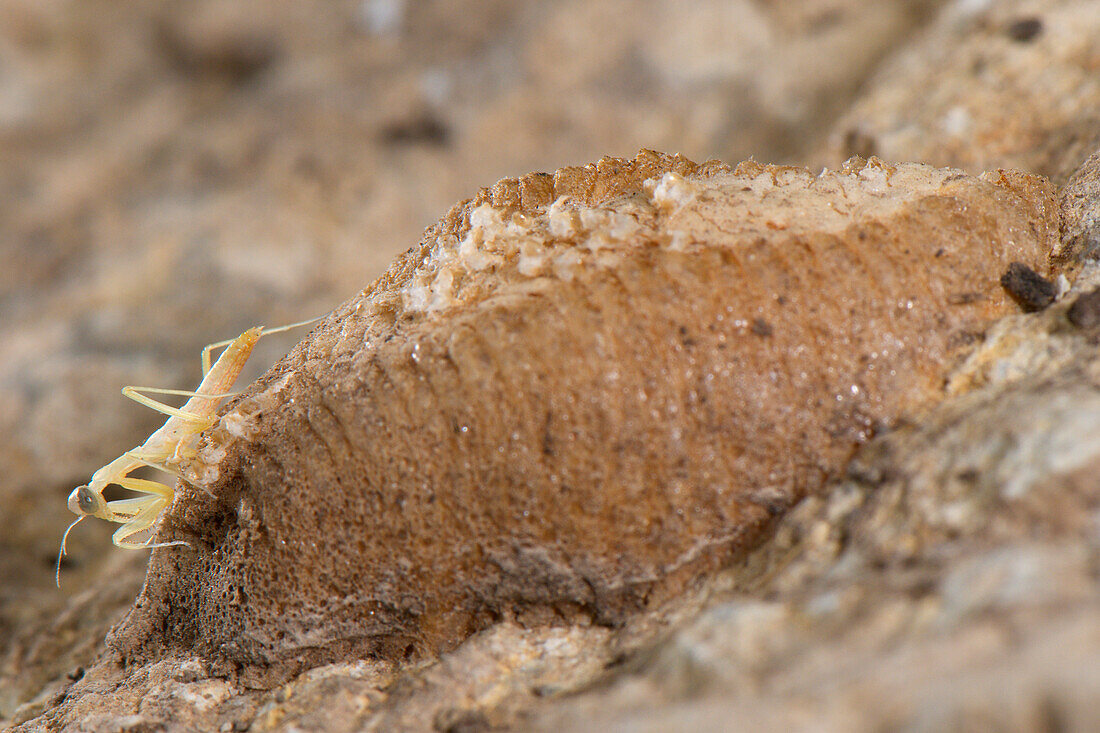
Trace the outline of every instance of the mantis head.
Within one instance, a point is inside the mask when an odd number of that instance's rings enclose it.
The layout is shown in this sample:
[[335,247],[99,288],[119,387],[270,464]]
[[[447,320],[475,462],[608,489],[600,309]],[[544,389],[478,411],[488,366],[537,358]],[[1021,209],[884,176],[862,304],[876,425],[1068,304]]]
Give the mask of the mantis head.
[[92,490],[86,485],[81,485],[74,489],[69,496],[67,503],[69,510],[78,516],[95,516],[106,509],[106,503],[101,494]]
[[55,579],[58,588],[60,588],[60,576],[61,562],[66,553],[66,542],[69,534],[76,525],[87,516],[95,516],[107,509],[106,502],[100,493],[94,491],[87,485],[82,485],[77,487],[71,492],[67,501],[68,508],[77,515],[77,519],[69,525],[63,536],[58,556]]

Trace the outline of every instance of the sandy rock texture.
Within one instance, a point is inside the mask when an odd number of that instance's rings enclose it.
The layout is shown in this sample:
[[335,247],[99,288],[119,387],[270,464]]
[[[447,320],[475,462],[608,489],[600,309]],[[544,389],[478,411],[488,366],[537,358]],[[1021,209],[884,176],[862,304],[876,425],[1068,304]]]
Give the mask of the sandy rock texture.
[[881,67],[860,99],[837,121],[828,146],[817,159],[826,166],[853,155],[876,155],[888,160],[915,160],[962,168],[974,173],[997,167],[1010,167],[1037,172],[1061,184],[1100,143],[1100,56],[1095,39],[1100,35],[1100,12],[1088,0],[979,2],[950,2],[922,35]]
[[[1096,165],[1069,176],[1095,149],[1096,7],[1088,2],[858,2],[702,3],[672,15],[660,3],[265,3],[263,12],[248,4],[13,2],[0,6],[0,382],[0,500],[0,722],[27,730],[270,729],[393,730],[579,727],[720,729],[735,717],[749,727],[1095,729],[1097,670],[1094,407],[1095,322]],[[102,640],[130,611],[144,579],[148,556],[108,549],[109,526],[80,525],[59,593],[52,587],[52,565],[71,487],[149,433],[158,419],[117,396],[123,383],[184,387],[198,382],[198,349],[256,324],[275,325],[326,312],[366,284],[450,205],[502,176],[633,153],[641,146],[682,151],[691,158],[816,163],[837,170],[852,153],[960,168],[972,175],[1004,166],[1050,176],[1057,187],[1063,234],[1057,266],[1075,284],[1047,311],[1000,320],[949,380],[945,404],[863,448],[845,477],[794,507],[756,550],[725,572],[709,572],[676,596],[616,628],[587,624],[533,627],[502,620],[437,658],[339,662],[309,670],[272,689],[255,690],[186,650],[147,665],[120,666]],[[248,380],[258,375],[297,339],[262,341]]]

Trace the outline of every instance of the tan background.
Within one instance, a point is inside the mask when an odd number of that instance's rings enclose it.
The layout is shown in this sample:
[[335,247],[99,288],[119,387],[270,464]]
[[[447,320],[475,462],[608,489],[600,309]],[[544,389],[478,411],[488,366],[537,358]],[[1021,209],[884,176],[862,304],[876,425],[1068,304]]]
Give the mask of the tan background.
[[[2,0],[0,21],[0,508],[0,721],[70,667],[88,663],[106,628],[124,611],[139,587],[146,557],[110,549],[104,523],[84,522],[73,535],[61,593],[53,587],[53,561],[68,515],[63,498],[96,468],[142,440],[159,419],[117,393],[125,383],[183,387],[197,383],[200,347],[256,324],[277,325],[324,313],[365,286],[450,205],[499,178],[653,148],[690,156],[836,166],[852,152],[964,166],[973,171],[1013,164],[1063,180],[1099,141],[1100,16],[1094,3],[789,0],[778,2],[420,2],[149,2]],[[251,366],[253,377],[294,342],[292,334],[263,343]]]

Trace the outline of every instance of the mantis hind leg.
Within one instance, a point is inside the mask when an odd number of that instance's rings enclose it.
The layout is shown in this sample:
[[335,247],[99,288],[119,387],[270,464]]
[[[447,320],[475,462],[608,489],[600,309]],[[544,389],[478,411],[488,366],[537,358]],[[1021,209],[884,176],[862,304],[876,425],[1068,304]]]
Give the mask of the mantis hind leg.
[[201,394],[189,391],[137,386],[127,386],[122,389],[123,395],[151,409],[196,425],[203,425],[208,427],[214,423],[211,418],[191,413],[155,400],[142,393],[146,392],[158,394],[166,394],[188,396],[198,396],[210,398],[217,398],[233,396],[237,393],[209,394]]
[[[201,356],[202,364],[202,371],[204,378],[210,370],[211,366],[211,351],[215,349],[227,346],[233,343],[237,339],[229,339],[209,344],[203,348]],[[261,336],[285,331],[318,321],[322,317],[316,317],[311,319],[273,328],[263,328]]]

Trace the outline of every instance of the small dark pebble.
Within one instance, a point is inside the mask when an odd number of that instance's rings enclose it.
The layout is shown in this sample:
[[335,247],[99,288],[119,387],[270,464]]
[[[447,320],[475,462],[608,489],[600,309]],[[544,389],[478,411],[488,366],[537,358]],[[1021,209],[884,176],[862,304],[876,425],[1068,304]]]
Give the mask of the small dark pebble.
[[972,484],[977,482],[981,476],[981,472],[974,468],[965,468],[957,473],[956,477],[961,481]]
[[1027,312],[1033,312],[1041,310],[1053,303],[1057,290],[1053,282],[1044,278],[1024,263],[1013,262],[1001,277],[1000,282],[1002,286],[1011,297]]
[[247,82],[269,68],[280,55],[280,49],[274,39],[258,34],[243,33],[218,39],[206,39],[188,34],[183,30],[169,23],[161,23],[155,28],[160,47],[174,67],[191,77],[219,77],[234,83]]
[[1067,312],[1067,317],[1072,324],[1083,329],[1090,329],[1100,325],[1100,287],[1078,297]]
[[1007,34],[1012,40],[1023,43],[1029,42],[1035,39],[1043,30],[1043,24],[1041,19],[1037,17],[1021,18],[1011,23],[1006,30]]
[[395,146],[412,145],[445,146],[450,138],[450,131],[446,124],[436,116],[428,114],[419,114],[404,120],[396,121],[386,125],[381,130],[379,136],[382,142]]
[[768,322],[761,318],[755,318],[752,323],[751,329],[754,334],[764,337],[771,336],[773,332],[773,328]]
[[78,666],[72,671],[67,674],[68,679],[73,682],[79,681],[85,674],[85,670],[82,666]]

